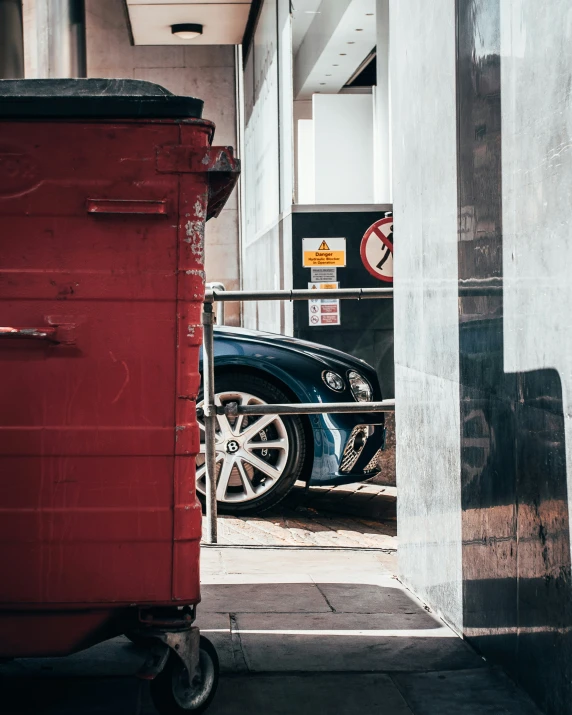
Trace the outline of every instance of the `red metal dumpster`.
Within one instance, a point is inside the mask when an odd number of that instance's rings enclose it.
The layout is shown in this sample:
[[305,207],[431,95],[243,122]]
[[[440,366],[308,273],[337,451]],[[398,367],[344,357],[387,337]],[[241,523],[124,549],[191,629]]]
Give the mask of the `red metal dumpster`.
[[153,84],[128,80],[0,81],[0,658],[67,654],[121,633],[147,637],[153,646],[145,675],[151,679],[163,670],[169,678],[157,678],[157,705],[189,712],[204,708],[207,696],[197,694],[214,669],[198,652],[198,630],[191,626],[199,599],[199,550],[201,511],[195,495],[194,465],[199,442],[194,402],[199,388],[198,358],[201,339],[200,315],[204,289],[204,222],[222,208],[238,177],[238,166],[230,148],[212,148],[214,125],[201,119],[202,101],[173,95]]

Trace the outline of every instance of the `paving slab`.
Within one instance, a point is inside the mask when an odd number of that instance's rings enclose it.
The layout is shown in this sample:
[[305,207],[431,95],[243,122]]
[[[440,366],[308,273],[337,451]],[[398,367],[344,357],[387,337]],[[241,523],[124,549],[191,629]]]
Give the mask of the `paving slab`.
[[411,715],[411,711],[390,678],[384,675],[314,675],[310,677],[302,675],[251,676],[221,680],[219,691],[209,711],[209,715],[367,715],[377,713],[381,715]]
[[[269,676],[248,676],[221,677],[217,694],[208,711],[209,715],[341,715],[361,715],[375,713],[386,715],[411,715],[411,711],[390,678],[384,675],[320,675],[308,677],[303,675]],[[130,715],[157,715],[150,698],[148,685],[133,679],[75,679],[43,680],[39,678],[31,682],[23,679],[10,681],[3,693],[3,715]]]
[[392,676],[394,681],[415,715],[541,715],[541,713],[525,694],[520,690],[501,672],[491,668],[482,668],[478,670],[448,672],[436,672],[421,674]]
[[47,678],[31,677],[29,678],[0,678],[0,687],[2,687],[2,715],[139,715],[143,713],[157,715],[152,708],[148,691],[148,684],[133,678]]
[[[217,648],[222,672],[220,690],[209,712],[213,715],[290,715],[347,715],[376,713],[387,715],[539,715],[528,699],[500,674],[492,671],[474,651],[394,578],[395,554],[381,551],[295,548],[207,548],[202,549],[203,600],[198,610],[197,624]],[[0,667],[1,714],[9,715],[157,715],[150,700],[148,685],[133,678],[145,657],[145,651],[122,637],[67,658],[20,660]]]
[[360,632],[365,637],[383,633],[393,634],[397,637],[411,631],[431,637],[449,637],[457,640],[456,635],[440,621],[425,611],[418,611],[414,613],[382,613],[376,614],[366,613],[318,613],[302,615],[289,613],[237,613],[235,617],[239,632],[268,632],[269,636],[273,633],[293,633],[304,631],[322,633],[328,633],[332,636],[341,635],[347,632]]
[[29,677],[58,678],[66,676],[118,677],[131,676],[137,672],[144,662],[146,656],[145,651],[133,645],[125,636],[121,636],[99,644],[89,649],[66,657],[54,658],[33,658],[19,659],[3,665],[0,672],[1,677]]
[[397,583],[394,578],[388,585],[361,583],[325,583],[321,582],[317,585],[333,611],[340,613],[350,613],[377,614],[381,613],[392,614],[417,614],[424,611],[422,604],[407,591],[401,587],[397,587]]
[[201,612],[266,613],[305,613],[328,612],[332,610],[320,589],[313,583],[265,584],[242,584],[209,584],[201,586],[202,600],[200,607]]
[[[208,583],[207,578],[215,576],[224,577],[231,574],[239,574],[249,578],[259,575],[276,575],[286,579],[288,574],[305,574],[316,580],[330,575],[330,582],[341,582],[357,580],[366,583],[378,583],[380,576],[390,580],[394,578],[392,573],[382,562],[380,553],[368,550],[323,550],[306,548],[288,549],[255,549],[203,547],[201,551],[201,576],[204,583]],[[203,577],[205,567],[208,574]]]
[[450,636],[450,631],[443,631],[440,637],[432,637],[423,632],[397,631],[387,635],[346,634],[342,631],[304,629],[306,617],[301,616],[297,624],[297,629],[305,633],[300,635],[261,629],[257,632],[240,631],[240,642],[248,668],[252,672],[397,672],[417,672],[477,668],[482,667],[484,663],[461,639]]

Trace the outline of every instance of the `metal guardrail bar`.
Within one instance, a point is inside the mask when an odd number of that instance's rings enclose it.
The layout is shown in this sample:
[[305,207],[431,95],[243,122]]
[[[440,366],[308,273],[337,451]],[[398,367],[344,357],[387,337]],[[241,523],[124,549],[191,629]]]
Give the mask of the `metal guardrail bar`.
[[355,289],[349,288],[347,289],[307,289],[260,291],[233,291],[217,292],[216,290],[206,291],[205,302],[232,301],[241,301],[250,300],[254,301],[265,300],[283,300],[288,301],[313,299],[319,296],[326,296],[330,298],[363,300],[368,299],[393,298],[393,288],[365,288]]
[[307,300],[321,296],[332,298],[355,300],[389,298],[393,296],[393,288],[363,288],[359,289],[244,291],[226,291],[218,293],[214,290],[206,291],[202,315],[203,329],[203,381],[204,393],[203,408],[196,411],[204,419],[205,427],[206,503],[207,542],[211,544],[217,543],[217,513],[216,434],[216,420],[218,414],[236,415],[291,414],[305,414],[365,412],[389,412],[395,410],[395,400],[387,400],[379,402],[361,403],[301,403],[248,406],[242,407],[235,403],[224,407],[215,405],[214,366],[214,320],[213,305],[216,301],[301,300]]
[[[320,414],[325,412],[330,413],[368,413],[395,412],[395,400],[390,399],[379,402],[343,403],[298,403],[254,405],[241,407],[236,403],[230,403],[224,406],[215,406],[216,415],[225,415],[229,417],[235,417],[239,415],[253,415],[278,414],[282,415],[295,414]],[[197,408],[197,417],[205,417],[203,408]]]
[[217,417],[215,403],[214,368],[214,316],[212,303],[205,302],[203,306],[202,320],[203,326],[203,376],[204,398],[203,414],[205,427],[205,443],[206,491],[207,539],[209,543],[217,543],[217,502],[216,487],[217,483],[216,466],[216,425]]
[[282,415],[297,414],[344,413],[364,413],[395,412],[395,400],[386,400],[381,402],[339,403],[303,403],[271,404],[244,406],[240,406],[236,403],[231,403],[223,407],[216,407],[216,413],[232,417],[240,415],[255,415],[278,414]]
[[[218,301],[221,303],[217,310],[216,315],[216,321],[217,325],[225,325],[225,301]],[[224,292],[226,289],[223,283],[219,282],[215,282],[211,283],[206,283],[206,292],[208,293],[212,291]]]
[[[335,299],[350,299],[359,300],[389,298],[393,298],[393,288],[333,289],[324,290],[320,289],[306,289],[263,291],[220,291],[215,288],[206,292],[205,302],[225,302],[251,300],[260,301],[282,300],[286,301],[305,300],[325,296]],[[459,297],[473,297],[502,295],[503,287],[497,283],[487,283],[470,285],[464,282],[460,282],[457,289]],[[444,285],[437,286],[435,290],[448,288]]]

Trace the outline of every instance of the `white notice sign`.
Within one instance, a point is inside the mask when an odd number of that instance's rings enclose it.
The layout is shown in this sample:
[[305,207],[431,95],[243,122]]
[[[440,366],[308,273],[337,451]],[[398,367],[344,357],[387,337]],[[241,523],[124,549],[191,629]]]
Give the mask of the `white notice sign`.
[[311,281],[314,283],[335,283],[337,280],[337,270],[335,267],[329,268],[311,268]]
[[[340,300],[335,298],[329,299],[324,297],[308,300],[309,316],[309,325],[312,327],[331,325],[340,325]],[[335,289],[339,288],[339,283],[317,283],[313,282],[308,284],[308,289],[317,289],[322,290]]]

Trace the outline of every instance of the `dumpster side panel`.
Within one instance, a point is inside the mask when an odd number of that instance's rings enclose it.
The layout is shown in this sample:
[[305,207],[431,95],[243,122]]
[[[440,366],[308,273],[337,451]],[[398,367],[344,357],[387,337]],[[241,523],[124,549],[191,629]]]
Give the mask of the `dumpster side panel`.
[[[55,325],[57,340],[22,338],[0,341],[0,570],[10,578],[0,578],[0,604],[167,603],[175,596],[198,601],[198,544],[200,520],[194,492],[194,455],[198,441],[193,400],[198,388],[199,307],[182,309],[190,291],[200,300],[204,278],[182,283],[179,268],[203,270],[182,259],[179,176],[156,171],[156,147],[180,141],[180,127],[169,122],[54,123],[3,123],[0,144],[0,219],[2,223],[0,279],[0,326],[44,328]],[[181,335],[187,325],[196,326],[186,332],[192,378],[186,387],[181,381],[187,367],[180,360]],[[172,563],[193,557],[184,580],[175,586]],[[181,430],[190,436],[175,441]]]
[[[205,227],[208,205],[208,174],[204,172],[187,173],[184,169],[180,175],[180,191],[179,198],[177,315],[178,319],[177,360],[177,441],[174,478],[174,529],[172,593],[175,600],[185,601],[195,597],[199,578],[200,532],[197,537],[197,526],[201,526],[202,514],[201,506],[196,497],[195,480],[196,455],[200,447],[199,431],[196,415],[196,399],[200,388],[199,349],[202,342],[202,322],[201,317],[205,288],[204,254],[205,248]],[[210,144],[212,134],[207,128],[200,132],[188,125],[181,125],[180,146],[190,161],[184,163],[189,168],[193,157],[202,157]]]

